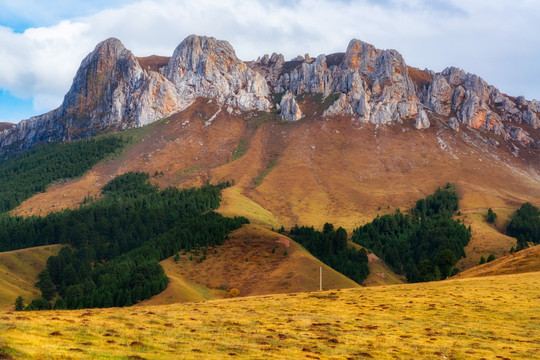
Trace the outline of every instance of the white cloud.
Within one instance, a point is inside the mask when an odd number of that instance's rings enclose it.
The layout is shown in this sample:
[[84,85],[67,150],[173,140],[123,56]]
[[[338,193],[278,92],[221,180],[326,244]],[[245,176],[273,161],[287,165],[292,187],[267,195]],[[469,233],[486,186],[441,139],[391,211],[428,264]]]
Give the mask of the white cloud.
[[59,105],[82,59],[99,41],[112,36],[119,38],[137,56],[156,54],[170,56],[177,45],[190,33],[213,36],[230,41],[241,59],[250,60],[265,53],[282,52],[287,59],[308,52],[312,55],[344,51],[350,38],[358,38],[371,43],[380,48],[394,48],[401,52],[409,65],[441,71],[446,66],[454,65],[478,74],[503,91],[515,95],[524,94],[529,98],[540,98],[540,72],[536,63],[540,53],[540,40],[536,34],[540,20],[540,3],[525,0],[507,1],[484,0],[480,1],[460,0],[449,1],[405,0],[367,1],[298,0],[293,2],[222,0],[177,1],[171,0],[145,0],[98,12],[90,16],[68,19],[53,26],[29,29],[20,35],[4,27],[0,27],[0,87],[18,96],[35,98],[34,105],[37,111],[47,111]]

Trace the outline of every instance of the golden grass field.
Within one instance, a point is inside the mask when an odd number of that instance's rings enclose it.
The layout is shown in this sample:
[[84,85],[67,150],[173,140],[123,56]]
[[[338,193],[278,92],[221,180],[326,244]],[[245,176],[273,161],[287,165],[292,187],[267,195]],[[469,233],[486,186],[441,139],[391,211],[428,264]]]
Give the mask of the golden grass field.
[[487,209],[478,211],[474,210],[465,212],[460,216],[456,217],[467,226],[471,226],[472,231],[470,243],[465,247],[466,257],[459,260],[457,266],[460,269],[468,269],[475,266],[479,263],[481,256],[487,257],[492,253],[498,258],[509,253],[511,248],[517,246],[517,240],[504,234],[506,227],[510,221],[510,217],[514,210],[506,209],[494,209],[497,216],[495,224],[490,224],[486,221],[487,213]]
[[270,295],[170,305],[67,311],[23,312],[0,312],[0,359],[171,359],[175,358],[214,359],[228,358],[281,359],[303,358],[316,359],[366,359],[540,359],[540,272],[524,274],[453,280],[437,282],[279,295]]

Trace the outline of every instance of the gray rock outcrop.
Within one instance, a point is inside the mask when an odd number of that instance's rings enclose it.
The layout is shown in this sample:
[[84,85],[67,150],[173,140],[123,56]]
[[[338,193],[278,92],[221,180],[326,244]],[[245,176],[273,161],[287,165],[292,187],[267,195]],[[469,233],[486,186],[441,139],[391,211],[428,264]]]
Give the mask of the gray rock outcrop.
[[[407,67],[401,55],[396,50],[378,50],[371,45],[358,40],[353,40],[349,43],[346,53],[341,56],[331,55],[332,56],[320,55],[313,61],[309,62],[298,58],[284,65],[292,69],[287,72],[283,72],[274,85],[274,92],[291,91],[295,96],[304,93],[320,93],[326,96],[332,93],[341,93],[339,99],[325,111],[324,116],[339,115],[350,115],[361,121],[388,125],[394,123],[401,123],[403,119],[412,119],[418,114],[418,101],[414,84],[407,75]],[[326,61],[330,58],[331,62]]]
[[216,38],[191,35],[182,42],[175,50],[172,57],[163,70],[163,75],[175,85],[179,98],[186,100],[193,100],[198,97],[213,98],[220,103],[238,107],[243,110],[270,110],[271,104],[268,98],[270,94],[265,78],[251,69],[244,63],[237,58],[233,48],[227,41],[216,40]]
[[426,112],[423,109],[419,111],[415,119],[415,128],[418,129],[425,129],[429,127],[430,125],[430,123]]
[[535,129],[540,127],[538,116],[537,101],[528,102],[524,97],[512,98],[499,92],[499,90],[492,86],[476,75],[467,73],[460,69],[453,67],[445,69],[442,73],[435,74],[423,99],[426,106],[436,113],[447,116],[452,112],[456,114],[456,118],[451,118],[449,124],[454,129],[459,130],[459,124],[463,124],[470,128],[487,130],[502,136],[507,140],[516,140],[524,144],[533,144],[534,140],[518,125],[522,123],[527,123]]
[[281,116],[284,120],[291,121],[296,121],[302,118],[303,114],[295,99],[294,95],[289,91],[282,97],[280,104],[281,110]]

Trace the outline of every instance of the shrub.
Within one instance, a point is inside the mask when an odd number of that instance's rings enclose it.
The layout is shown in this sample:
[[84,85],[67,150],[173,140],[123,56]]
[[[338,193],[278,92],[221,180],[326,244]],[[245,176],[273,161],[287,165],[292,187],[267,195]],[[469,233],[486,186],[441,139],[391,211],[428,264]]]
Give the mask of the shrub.
[[490,223],[494,223],[497,217],[496,212],[495,214],[491,208],[489,208],[488,211],[487,217],[487,221]]
[[15,301],[15,311],[20,311],[24,310],[24,301],[22,296],[18,296]]
[[227,298],[232,298],[240,296],[240,290],[236,288],[232,288],[228,291]]

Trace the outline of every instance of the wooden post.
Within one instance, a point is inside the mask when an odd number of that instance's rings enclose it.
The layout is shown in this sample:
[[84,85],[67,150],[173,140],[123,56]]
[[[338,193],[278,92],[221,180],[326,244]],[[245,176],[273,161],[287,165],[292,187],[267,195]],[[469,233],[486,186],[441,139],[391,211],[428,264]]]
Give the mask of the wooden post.
[[320,267],[320,291],[322,291],[322,267]]

